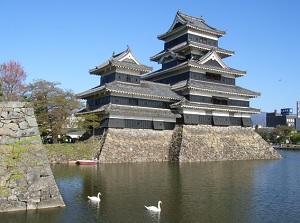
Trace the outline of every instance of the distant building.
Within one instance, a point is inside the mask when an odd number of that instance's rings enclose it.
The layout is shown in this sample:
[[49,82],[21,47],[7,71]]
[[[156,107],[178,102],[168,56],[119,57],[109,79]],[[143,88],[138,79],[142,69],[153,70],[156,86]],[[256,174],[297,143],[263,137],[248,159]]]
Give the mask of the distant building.
[[297,108],[297,117],[295,119],[295,127],[298,133],[299,131],[300,133],[300,101],[297,101],[297,106],[296,104]]
[[276,109],[274,112],[268,113],[266,115],[266,126],[269,127],[275,127],[280,125],[283,126],[295,126],[295,123],[296,115],[292,114],[293,112],[292,108],[283,108],[285,109],[281,109],[281,113],[277,113]]

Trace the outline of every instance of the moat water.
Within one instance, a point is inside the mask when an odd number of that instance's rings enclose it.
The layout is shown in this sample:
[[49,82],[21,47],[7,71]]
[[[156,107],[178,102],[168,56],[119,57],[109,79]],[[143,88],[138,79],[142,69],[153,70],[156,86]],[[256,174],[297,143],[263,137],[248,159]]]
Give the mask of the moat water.
[[[300,151],[291,151],[277,150],[283,155],[284,159],[274,160],[231,161],[192,163],[173,163],[161,162],[114,164],[101,164],[97,166],[53,165],[52,169],[60,191],[67,207],[35,211],[4,213],[0,214],[0,223],[69,223],[78,222],[82,223],[111,222],[138,222],[142,223],[153,222],[169,223],[184,222],[272,222],[300,222]],[[156,205],[159,200],[163,201],[161,213],[151,213],[145,209],[144,205]],[[96,195],[100,191],[102,195],[100,204],[91,203],[88,199],[87,195]]]

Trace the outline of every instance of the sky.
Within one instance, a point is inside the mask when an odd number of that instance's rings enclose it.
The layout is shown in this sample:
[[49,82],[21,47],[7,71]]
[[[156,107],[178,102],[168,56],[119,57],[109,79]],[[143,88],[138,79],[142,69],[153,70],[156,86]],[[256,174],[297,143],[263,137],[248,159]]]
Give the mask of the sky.
[[203,17],[207,24],[220,30],[226,31],[226,35],[219,39],[219,47],[236,52],[234,56],[224,59],[225,64],[233,68],[246,71],[246,76],[237,78],[236,85],[261,93],[259,98],[250,99],[250,106],[259,109],[263,112],[271,112],[285,108],[292,108],[296,114],[296,104],[300,97],[299,93],[300,79],[299,59],[300,45],[299,41],[300,35],[300,1],[296,0],[281,1],[277,0],[255,0],[249,1],[227,0],[204,1],[198,0],[153,0],[149,1],[119,0],[112,1],[96,0],[6,0],[0,0],[0,63],[16,61],[22,65],[27,74],[26,84],[40,79],[60,83],[59,87],[63,89],[69,89],[77,94],[89,89],[98,85],[100,81],[99,76],[89,75],[89,70],[109,59],[113,53],[120,53],[129,47],[138,61],[145,65],[153,67],[153,72],[162,66],[150,60],[150,57],[163,50],[163,42],[156,37],[168,31],[178,10],[185,14],[197,17]]

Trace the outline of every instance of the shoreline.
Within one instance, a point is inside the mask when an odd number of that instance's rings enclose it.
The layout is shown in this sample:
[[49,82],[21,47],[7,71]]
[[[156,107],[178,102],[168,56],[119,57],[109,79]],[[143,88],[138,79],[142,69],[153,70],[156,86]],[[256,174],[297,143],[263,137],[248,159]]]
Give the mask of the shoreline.
[[289,146],[273,146],[274,149],[279,150],[300,150],[300,146],[291,146],[293,147]]

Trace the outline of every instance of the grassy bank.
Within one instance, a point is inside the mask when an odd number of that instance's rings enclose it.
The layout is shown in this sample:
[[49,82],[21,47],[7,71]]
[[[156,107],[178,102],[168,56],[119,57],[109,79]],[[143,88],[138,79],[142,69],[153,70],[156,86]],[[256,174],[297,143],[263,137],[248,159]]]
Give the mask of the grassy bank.
[[92,138],[83,142],[70,143],[52,144],[46,144],[44,145],[45,151],[50,162],[51,163],[66,163],[80,159],[90,159],[95,157],[99,149],[100,143],[100,139],[98,138]]

